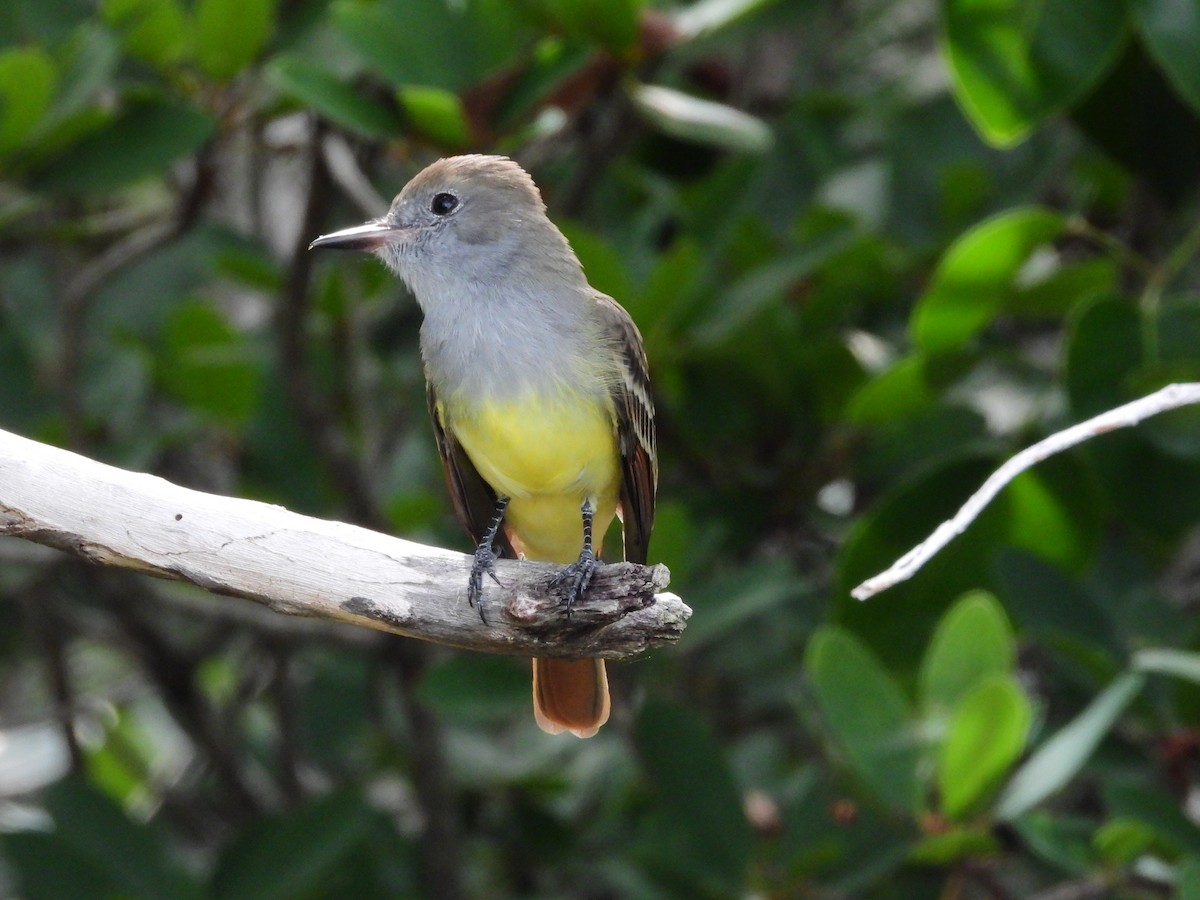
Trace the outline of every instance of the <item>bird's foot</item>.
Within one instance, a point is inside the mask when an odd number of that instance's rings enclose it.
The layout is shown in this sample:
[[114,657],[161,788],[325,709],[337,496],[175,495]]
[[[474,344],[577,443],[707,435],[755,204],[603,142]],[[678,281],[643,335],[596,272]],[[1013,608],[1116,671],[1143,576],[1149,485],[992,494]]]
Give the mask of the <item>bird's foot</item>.
[[498,585],[503,586],[495,573],[495,563],[498,557],[489,542],[480,544],[476,549],[468,583],[468,603],[478,611],[482,621],[486,624],[487,620],[485,614],[483,598],[483,576],[485,572]]
[[566,588],[564,595],[567,616],[570,617],[574,603],[584,595],[600,562],[590,547],[585,546],[577,561],[566,566],[551,580],[552,589]]

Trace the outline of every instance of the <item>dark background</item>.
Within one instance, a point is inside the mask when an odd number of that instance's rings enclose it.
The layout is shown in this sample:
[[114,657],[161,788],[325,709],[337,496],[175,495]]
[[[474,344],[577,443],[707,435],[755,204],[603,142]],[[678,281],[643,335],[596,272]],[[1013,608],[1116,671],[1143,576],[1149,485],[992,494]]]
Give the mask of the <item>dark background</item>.
[[917,578],[862,605],[847,592],[922,538],[1010,454],[1050,433],[1173,381],[1199,380],[1200,8],[1188,0],[706,1],[680,9],[625,0],[4,0],[0,19],[0,426],[115,465],[461,550],[425,414],[415,305],[374,259],[305,251],[315,235],[369,218],[426,162],[459,151],[509,153],[530,169],[596,287],[621,300],[642,327],[654,377],[663,479],[651,555],[695,614],[679,645],[613,667],[613,721],[592,741],[545,737],[531,720],[527,664],[279,616],[246,602],[100,568],[13,538],[0,541],[0,893],[29,898],[572,897],[1160,897],[1200,890],[1200,832],[1195,823],[1200,711],[1197,605],[1200,418],[1184,409],[1090,442],[1023,475]]

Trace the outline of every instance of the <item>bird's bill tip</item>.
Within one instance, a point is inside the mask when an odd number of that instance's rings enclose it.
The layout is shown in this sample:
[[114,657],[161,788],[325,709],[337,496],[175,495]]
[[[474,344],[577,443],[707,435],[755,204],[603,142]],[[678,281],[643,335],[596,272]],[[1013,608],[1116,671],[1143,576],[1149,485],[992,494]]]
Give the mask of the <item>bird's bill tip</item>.
[[310,243],[309,249],[323,248],[373,251],[385,244],[397,229],[384,222],[369,222],[365,224],[344,229],[320,236]]

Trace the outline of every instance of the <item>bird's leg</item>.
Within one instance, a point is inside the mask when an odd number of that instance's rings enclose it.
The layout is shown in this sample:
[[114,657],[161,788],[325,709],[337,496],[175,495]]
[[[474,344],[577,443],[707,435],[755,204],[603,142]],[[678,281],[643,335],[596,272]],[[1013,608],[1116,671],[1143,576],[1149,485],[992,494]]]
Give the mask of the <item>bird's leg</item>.
[[468,601],[471,606],[477,608],[482,621],[486,622],[482,595],[483,591],[482,578],[485,571],[497,584],[501,584],[494,571],[497,556],[493,548],[494,543],[502,522],[510,498],[502,495],[498,499],[494,516],[476,549],[468,584]]
[[591,498],[586,498],[581,507],[584,543],[577,561],[567,566],[556,575],[551,584],[556,587],[564,583],[568,585],[565,599],[567,616],[570,617],[573,605],[585,593],[599,562],[593,550],[593,525],[595,506]]

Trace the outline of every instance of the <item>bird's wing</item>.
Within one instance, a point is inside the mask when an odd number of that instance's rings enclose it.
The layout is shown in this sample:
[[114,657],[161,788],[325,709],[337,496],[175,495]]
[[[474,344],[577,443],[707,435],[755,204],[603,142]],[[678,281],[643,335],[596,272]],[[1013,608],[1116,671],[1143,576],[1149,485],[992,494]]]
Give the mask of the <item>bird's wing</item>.
[[[427,382],[427,397],[430,416],[449,494],[459,521],[477,545],[482,541],[494,516],[498,502],[497,494],[479,474],[459,442],[445,427],[441,407],[432,384]],[[496,535],[497,548],[502,556],[517,558],[503,528]]]
[[620,364],[620,376],[612,388],[622,473],[620,500],[625,559],[645,565],[654,516],[658,473],[655,424],[647,361],[641,336],[630,315],[613,298],[597,293],[596,298],[606,335],[611,339]]

